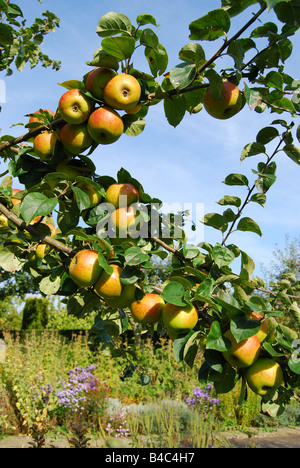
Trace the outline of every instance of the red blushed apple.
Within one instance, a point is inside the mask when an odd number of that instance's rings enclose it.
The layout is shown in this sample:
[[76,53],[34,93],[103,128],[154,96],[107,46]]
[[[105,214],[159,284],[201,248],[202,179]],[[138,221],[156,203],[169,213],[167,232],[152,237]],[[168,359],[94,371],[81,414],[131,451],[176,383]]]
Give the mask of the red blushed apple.
[[226,351],[222,353],[226,361],[234,367],[239,368],[246,368],[252,365],[258,358],[260,353],[261,347],[258,337],[254,335],[249,338],[237,342],[235,338],[230,330],[226,331],[223,335],[231,341],[231,347]]
[[98,254],[100,253],[94,250],[87,249],[79,252],[74,256],[70,264],[69,269],[69,273],[72,280],[78,285],[82,287],[90,287],[94,285],[98,280],[101,274],[102,270],[98,260]]
[[246,374],[246,380],[249,386],[253,392],[261,396],[266,396],[270,395],[280,387],[284,382],[284,378],[282,370],[279,364],[271,359],[267,358],[259,358],[253,365],[247,369]]
[[118,140],[121,136],[124,130],[124,125],[122,120],[119,114],[114,110],[108,107],[104,106],[97,109],[92,113],[88,121],[88,131],[93,140],[94,140],[99,144],[104,144],[104,145],[113,143]]
[[252,313],[249,317],[250,320],[256,320],[261,322],[261,326],[259,331],[256,335],[259,339],[260,343],[261,343],[265,340],[269,333],[270,329],[268,321],[268,319],[264,319],[264,317],[260,314],[256,312],[252,312]]
[[[30,117],[29,122],[30,123],[40,123],[42,126],[43,124],[42,120],[37,117]],[[41,109],[45,112],[51,113],[50,114],[54,117],[56,113],[51,110],[45,109]],[[39,110],[35,112],[33,113],[35,114],[40,114],[40,110]]]
[[151,294],[149,293],[144,296],[140,301],[136,301],[131,304],[130,308],[133,319],[139,323],[146,324],[153,324],[158,322],[161,318],[163,310],[165,306],[165,302],[159,295],[155,294]]
[[76,124],[80,124],[87,121],[93,109],[94,105],[93,100],[83,94],[83,92],[78,89],[71,89],[61,96],[60,101],[59,99],[58,109],[61,116],[67,123]]
[[116,76],[116,72],[112,69],[108,68],[99,67],[90,72],[87,77],[86,82],[86,90],[90,92],[96,99],[103,100],[103,92],[106,85],[110,79]]
[[204,106],[207,112],[213,117],[219,119],[228,119],[232,117],[240,111],[242,107],[243,102],[243,98],[241,93],[239,89],[232,82],[224,81],[221,95],[219,99],[216,99],[212,96],[210,88],[206,93],[204,99]]
[[85,151],[92,145],[93,141],[91,137],[88,132],[86,123],[76,125],[72,124],[67,124],[63,126],[60,132],[60,138],[61,142],[66,150],[75,155],[81,154]]
[[108,82],[104,89],[103,96],[106,103],[110,106],[118,110],[123,110],[127,111],[137,106],[139,102],[141,95],[141,87],[137,79],[131,75],[127,74],[118,74]]
[[44,161],[50,160],[52,158],[57,140],[58,140],[57,136],[54,132],[46,131],[41,133],[35,137],[33,145],[34,151],[39,158]]
[[178,331],[185,331],[192,330],[196,325],[198,321],[198,314],[197,310],[194,306],[190,305],[184,306],[179,306],[167,303],[164,308],[162,312],[162,319],[164,323],[168,330],[173,332]]
[[137,202],[139,198],[139,193],[137,189],[133,185],[129,183],[123,183],[117,184],[117,183],[109,186],[106,192],[106,201],[111,204],[115,206],[115,208],[123,207],[125,206],[129,206]]

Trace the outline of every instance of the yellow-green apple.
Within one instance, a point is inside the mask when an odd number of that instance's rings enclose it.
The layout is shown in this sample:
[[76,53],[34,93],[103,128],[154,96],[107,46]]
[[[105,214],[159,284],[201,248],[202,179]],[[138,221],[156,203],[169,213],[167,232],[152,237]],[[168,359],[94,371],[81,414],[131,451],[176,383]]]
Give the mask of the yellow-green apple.
[[275,391],[284,383],[284,378],[282,370],[279,364],[271,359],[267,358],[259,358],[253,365],[247,369],[246,374],[246,380],[249,386],[253,392],[261,396],[266,396],[273,393]]
[[99,67],[91,71],[88,75],[86,81],[86,90],[90,92],[96,99],[103,100],[103,91],[106,85],[110,79],[116,76],[116,72],[112,69],[103,67]]
[[109,186],[106,192],[106,201],[113,205],[117,208],[131,205],[137,202],[139,198],[139,193],[137,189],[133,185],[129,183],[117,183]]
[[224,333],[225,337],[229,339],[231,343],[231,347],[227,350],[222,353],[226,361],[234,367],[239,368],[245,368],[251,366],[259,357],[261,346],[258,337],[254,335],[246,339],[237,342],[230,329]]
[[[34,116],[30,117],[29,122],[30,123],[40,123],[42,126],[43,122],[43,121],[37,117],[32,117]],[[50,114],[54,117],[56,113],[51,110],[45,109],[41,109],[45,112],[51,113]],[[40,110],[39,110],[35,112],[33,113],[35,114],[40,114]]]
[[228,81],[223,81],[223,87],[222,92],[219,99],[216,99],[212,94],[210,88],[206,93],[204,99],[204,106],[207,112],[213,117],[220,119],[227,119],[232,117],[240,111],[242,107],[243,102],[243,98],[241,93],[237,86],[232,83]]
[[70,159],[65,159],[58,164],[56,168],[56,171],[65,175],[72,181],[73,181],[78,177],[83,175],[83,174],[79,167],[70,163]]
[[35,254],[36,258],[41,259],[45,257],[46,253],[46,249],[48,249],[48,245],[46,244],[39,244],[36,249]]
[[161,319],[162,313],[165,303],[163,299],[157,294],[153,294],[149,293],[144,295],[144,297],[140,300],[134,301],[130,306],[131,314],[134,320],[139,323],[144,324],[152,324],[156,323]]
[[162,319],[168,331],[178,332],[192,330],[196,325],[198,321],[198,314],[197,309],[192,305],[178,306],[167,302],[162,312]]
[[104,101],[110,106],[116,109],[126,111],[135,107],[139,102],[141,95],[141,87],[137,79],[131,75],[127,74],[118,74],[109,81],[105,87],[103,93]]
[[87,123],[78,124],[78,125],[68,123],[61,128],[60,134],[60,138],[61,142],[66,149],[71,153],[77,155],[82,153],[86,150],[92,145],[93,141],[87,129]]
[[120,266],[113,264],[109,265],[114,269],[111,275],[104,270],[101,275],[94,288],[96,293],[111,307],[116,308],[124,308],[129,307],[131,303],[135,300],[135,294],[136,286],[132,284],[128,285],[123,285],[121,281],[121,274],[123,270]]
[[50,131],[44,131],[35,137],[33,144],[34,151],[36,154],[41,160],[46,161],[52,158],[54,152],[56,141],[57,143],[58,138],[56,134]]
[[102,268],[99,263],[98,258],[99,252],[90,249],[86,249],[78,252],[73,258],[70,264],[69,269],[69,274],[72,280],[78,285],[82,287],[90,287],[94,285],[98,280],[102,272]]
[[15,205],[19,203],[21,203],[21,199],[13,196],[17,194],[17,193],[22,192],[21,189],[13,189],[12,192],[12,196],[11,201],[13,205]]
[[106,304],[113,308],[119,309],[123,309],[129,307],[131,303],[135,300],[135,296],[136,286],[132,284],[129,284],[122,287],[122,291],[120,296],[104,296],[103,294],[102,298],[105,300]]
[[122,293],[123,286],[121,282],[121,277],[122,269],[119,265],[111,264],[113,270],[111,274],[105,271],[102,272],[99,279],[95,285],[95,291],[100,297],[105,298],[116,297],[120,297]]
[[261,326],[259,331],[256,335],[259,339],[260,343],[261,343],[265,340],[268,335],[270,329],[268,319],[264,318],[263,315],[262,315],[257,312],[253,312],[247,317],[251,320],[261,321]]
[[77,187],[84,191],[89,197],[90,201],[90,208],[97,206],[100,202],[102,198],[102,196],[99,191],[97,191],[95,187],[85,182],[79,182],[77,185]]
[[5,215],[1,213],[0,216],[0,227],[8,227],[9,223],[8,225],[8,219]]
[[80,124],[87,121],[92,111],[94,106],[94,102],[89,97],[84,95],[82,91],[78,89],[71,89],[62,95],[59,101],[58,108],[60,115],[67,123],[76,124]]
[[88,122],[88,131],[93,140],[100,144],[104,144],[104,145],[113,143],[118,140],[121,136],[124,130],[124,126],[123,121],[119,114],[115,110],[105,106],[102,107],[98,108],[90,115]]
[[137,105],[131,108],[126,110],[126,113],[129,114],[135,114],[139,112],[143,106],[143,104],[137,104]]
[[110,218],[111,226],[115,229],[117,233],[119,233],[123,235],[128,233],[138,227],[138,219],[135,207],[131,206],[119,208],[113,211]]

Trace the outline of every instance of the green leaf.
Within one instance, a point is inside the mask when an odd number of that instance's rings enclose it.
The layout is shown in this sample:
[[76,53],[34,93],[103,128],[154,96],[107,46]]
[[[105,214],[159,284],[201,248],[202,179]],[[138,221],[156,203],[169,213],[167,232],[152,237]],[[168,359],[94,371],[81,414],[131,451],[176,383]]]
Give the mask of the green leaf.
[[261,94],[258,90],[249,88],[245,82],[245,90],[244,95],[246,99],[247,104],[248,104],[250,109],[252,110],[258,107],[262,104],[262,99],[263,99]]
[[222,233],[226,231],[228,227],[228,223],[225,218],[221,215],[217,213],[207,213],[201,221],[202,223],[206,225],[222,231]]
[[218,380],[214,382],[214,386],[217,393],[217,394],[221,394],[228,393],[235,387],[236,383],[236,370],[231,366],[226,364],[222,373]]
[[260,321],[252,320],[248,319],[245,315],[238,315],[231,319],[230,325],[230,329],[237,342],[247,339],[256,334],[260,329],[261,325]]
[[242,174],[237,174],[233,173],[233,174],[228,175],[223,182],[224,183],[227,185],[232,186],[238,185],[243,186],[249,186],[249,182],[247,178],[247,177]]
[[214,321],[211,326],[210,331],[207,338],[206,349],[212,349],[218,351],[223,352],[227,350],[231,347],[231,344],[229,340],[225,337],[223,337],[221,329],[220,323],[216,321]]
[[53,295],[57,293],[59,291],[61,283],[61,278],[59,277],[52,279],[51,275],[41,279],[43,280],[39,283],[39,287],[40,291],[46,295]]
[[253,232],[259,235],[260,236],[262,236],[262,233],[259,226],[258,225],[255,221],[248,217],[243,217],[239,222],[237,228],[237,230],[244,231],[244,232],[247,231]]
[[23,262],[17,257],[16,257],[14,253],[9,250],[5,248],[0,248],[0,265],[2,269],[8,272],[14,273],[21,270],[23,266]]
[[133,266],[141,264],[149,260],[149,255],[146,254],[142,252],[142,250],[138,247],[131,247],[125,251],[125,260],[127,264],[128,265]]
[[113,273],[113,269],[109,264],[107,260],[102,252],[99,252],[98,255],[98,260],[99,264],[107,274],[111,275]]
[[0,23],[0,43],[4,45],[10,45],[12,44],[14,40],[13,31],[14,31],[12,27],[6,24],[2,23]]
[[104,51],[111,55],[119,60],[124,60],[130,57],[133,53],[135,49],[135,39],[131,37],[122,36],[120,37],[108,37],[103,39],[101,43]]
[[219,205],[224,206],[229,206],[227,205],[233,206],[240,207],[241,203],[241,199],[240,198],[235,196],[231,196],[225,195],[222,199],[217,202]]
[[250,201],[255,202],[264,207],[267,199],[266,195],[262,193],[257,193],[251,196]]
[[156,21],[156,20],[152,15],[148,14],[140,14],[142,15],[138,15],[136,20],[137,24],[142,26],[147,24],[151,24],[157,27],[159,27],[159,25]]
[[120,13],[110,12],[101,17],[98,23],[96,31],[99,36],[102,37],[112,36],[118,34],[131,35],[133,28],[130,19],[125,15]]
[[221,97],[223,89],[223,78],[213,69],[209,69],[206,73],[206,77],[208,78],[210,86],[210,90],[212,97],[216,100],[222,99],[221,98]]
[[170,80],[174,88],[179,90],[182,89],[186,88],[188,85],[192,83],[196,76],[197,69],[194,63],[188,63],[184,62],[184,63],[178,65],[171,69],[170,74]]
[[56,197],[50,198],[41,193],[36,192],[30,193],[24,197],[21,206],[21,212],[22,216],[26,223],[30,223],[35,217],[39,215],[46,216],[57,206],[58,200]]
[[164,73],[168,65],[168,56],[167,52],[165,48],[162,44],[158,44],[160,45],[155,49],[151,47],[146,47],[145,50],[145,56],[149,64],[150,69],[153,76],[156,77],[157,75],[160,76]]
[[82,81],[76,80],[68,80],[61,83],[59,83],[57,84],[69,90],[73,89],[77,89],[84,90],[85,88],[84,84]]
[[266,127],[262,129],[261,129],[257,135],[256,140],[259,144],[264,145],[270,142],[274,139],[279,136],[279,133],[277,129],[273,127]]
[[186,103],[185,99],[183,95],[180,95],[176,96],[171,97],[173,98],[168,98],[164,100],[164,109],[166,117],[170,125],[171,125],[175,128],[181,122],[184,117],[186,110]]
[[80,212],[84,211],[84,210],[89,208],[91,203],[90,204],[90,199],[87,193],[75,186],[72,186],[72,190],[74,194],[77,205]]
[[185,336],[180,336],[175,339],[173,343],[173,351],[176,362],[180,362],[183,361],[185,348],[188,341],[195,333],[196,332],[191,331],[190,332],[184,335]]
[[243,150],[241,156],[241,160],[242,162],[245,158],[257,155],[263,153],[263,155],[266,151],[265,146],[257,142],[253,142],[246,145]]
[[142,31],[142,33],[140,37],[140,44],[154,49],[157,49],[159,45],[159,41],[158,37],[151,29],[147,28],[146,29]]
[[296,164],[300,165],[300,148],[292,144],[288,144],[290,145],[286,145],[283,149],[284,151],[290,159],[292,159]]
[[218,304],[219,304],[224,308],[229,311],[231,316],[239,315],[240,313],[240,305],[236,299],[230,294],[226,292],[221,292],[219,296],[214,296],[214,301]]
[[257,0],[222,0],[222,6],[228,13],[231,17],[235,16],[239,14],[247,8],[252,5],[257,3]]
[[190,33],[189,38],[193,40],[206,40],[210,41],[215,40],[220,37],[224,35],[229,31],[231,23],[229,14],[225,10],[221,9],[217,9],[212,11],[211,11],[206,15],[198,20],[194,21],[189,25]]
[[[276,5],[274,6],[274,10],[277,16],[280,21],[288,24],[294,27],[299,27],[300,21],[300,17],[299,0],[282,0],[282,2],[280,2]],[[267,0],[270,1],[277,1],[275,0]]]
[[268,11],[269,11],[273,8],[280,3],[285,2],[289,2],[292,0],[265,0],[265,1],[267,5]]
[[123,114],[122,118],[124,125],[124,133],[128,136],[132,136],[132,137],[136,136],[140,134],[144,131],[146,125],[146,121],[142,119],[137,116],[128,114]]
[[198,63],[204,60],[205,60],[205,53],[201,45],[197,43],[189,43],[182,47],[179,53],[179,57],[182,61],[189,62],[194,62],[194,63],[198,62]]
[[187,305],[185,301],[184,302],[185,289],[183,285],[177,282],[172,282],[168,284],[167,284],[161,296],[166,302],[179,306],[185,306]]
[[242,251],[241,252],[241,276],[248,280],[255,270],[255,264],[253,260],[246,252]]
[[215,263],[221,268],[224,266],[230,265],[235,259],[235,257],[234,253],[227,248],[219,244],[217,244],[213,249],[213,253],[212,253]]

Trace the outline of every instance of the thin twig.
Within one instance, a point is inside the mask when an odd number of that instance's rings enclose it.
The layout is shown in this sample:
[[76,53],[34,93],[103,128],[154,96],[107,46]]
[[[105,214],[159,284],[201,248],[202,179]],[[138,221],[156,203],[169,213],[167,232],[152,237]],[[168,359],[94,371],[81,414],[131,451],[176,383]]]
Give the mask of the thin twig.
[[57,240],[49,236],[47,236],[39,231],[32,225],[27,224],[20,218],[15,215],[9,210],[0,202],[0,212],[2,213],[14,224],[22,231],[26,230],[27,231],[34,236],[38,237],[39,241],[49,245],[60,251],[66,253],[67,255],[74,256],[77,251],[71,248]]

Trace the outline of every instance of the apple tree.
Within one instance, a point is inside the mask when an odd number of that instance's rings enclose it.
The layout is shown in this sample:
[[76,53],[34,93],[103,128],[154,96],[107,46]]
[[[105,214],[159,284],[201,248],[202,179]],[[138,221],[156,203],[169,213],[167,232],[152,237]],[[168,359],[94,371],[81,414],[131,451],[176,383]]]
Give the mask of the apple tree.
[[[99,19],[96,33],[101,37],[101,47],[95,51],[89,64],[90,68],[80,82],[73,77],[60,85],[64,87],[56,112],[42,109],[28,116],[27,133],[17,138],[7,135],[0,137],[1,158],[9,164],[0,187],[1,236],[0,267],[11,274],[23,270],[27,272],[42,295],[63,295],[69,314],[84,316],[94,311],[98,312],[92,331],[103,342],[114,342],[116,337],[129,329],[154,331],[171,338],[176,359],[185,362],[199,373],[199,382],[212,381],[218,394],[230,392],[241,380],[240,404],[244,402],[250,388],[261,396],[264,410],[277,415],[298,393],[300,378],[299,345],[299,283],[291,276],[267,289],[262,279],[256,276],[254,262],[247,253],[231,242],[232,232],[239,231],[262,235],[259,224],[247,215],[248,204],[266,205],[268,192],[276,182],[276,158],[280,152],[300,165],[300,151],[296,140],[300,138],[300,127],[296,125],[300,110],[298,95],[299,80],[285,73],[285,64],[293,52],[292,38],[300,26],[299,0],[222,0],[219,8],[209,12],[189,25],[190,36],[178,53],[178,65],[168,70],[168,52],[158,39],[156,19],[150,14],[140,14],[134,22],[122,13],[109,12]],[[251,142],[246,142],[236,163],[251,157],[254,162],[254,183],[243,172],[231,173],[225,178],[226,192],[218,202],[218,212],[206,214],[201,222],[219,232],[220,240],[216,243],[189,244],[184,231],[185,213],[165,215],[161,210],[161,201],[143,190],[143,184],[122,167],[116,175],[98,175],[92,158],[99,145],[111,144],[127,135],[136,137],[144,131],[148,113],[160,102],[170,126],[177,127],[184,118],[201,118],[201,112],[207,112],[216,118],[225,120],[240,112],[252,110],[251,119],[263,112],[273,114],[271,125],[261,129]],[[162,284],[150,284],[148,272],[158,259],[168,260],[168,277]],[[139,371],[142,385],[149,383],[149,378],[138,365],[131,362],[123,375],[127,377]],[[146,67],[142,71],[134,67],[135,51],[143,48]],[[247,21],[234,35],[230,28],[244,11],[249,12]],[[208,58],[205,47],[208,42],[216,41],[216,52]],[[281,321],[283,314],[289,314],[295,327],[286,327]],[[25,190],[13,190],[13,181],[16,177]],[[244,190],[243,198],[234,195],[236,185]],[[234,271],[232,265],[238,258],[240,262],[240,271]],[[225,57],[229,67],[224,69],[221,57]],[[203,352],[203,360],[199,363],[199,351]]]

